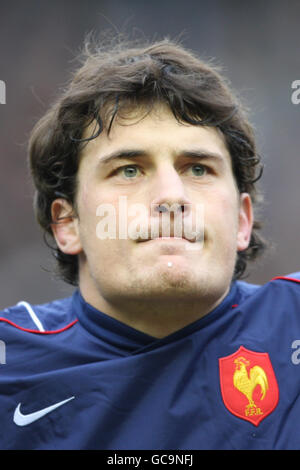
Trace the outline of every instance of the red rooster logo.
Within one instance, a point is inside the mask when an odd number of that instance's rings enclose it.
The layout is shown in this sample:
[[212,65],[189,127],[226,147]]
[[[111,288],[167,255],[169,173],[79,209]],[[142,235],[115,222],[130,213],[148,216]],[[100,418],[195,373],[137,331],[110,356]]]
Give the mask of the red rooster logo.
[[265,397],[269,386],[267,376],[264,370],[260,366],[256,365],[251,368],[248,375],[247,367],[250,365],[250,361],[245,358],[241,356],[233,360],[236,365],[236,369],[233,375],[233,381],[234,387],[238,389],[242,393],[246,396],[249,402],[245,409],[245,416],[254,415],[258,415],[263,414],[261,410],[255,403],[253,399],[253,392],[257,385],[259,385],[261,390],[261,395],[260,399],[263,400]]

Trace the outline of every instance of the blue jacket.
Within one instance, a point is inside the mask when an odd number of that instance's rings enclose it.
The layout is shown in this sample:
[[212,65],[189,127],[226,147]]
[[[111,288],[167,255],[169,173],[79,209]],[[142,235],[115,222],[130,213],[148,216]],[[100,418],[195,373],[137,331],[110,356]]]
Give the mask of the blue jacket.
[[0,449],[150,449],[161,450],[190,449],[300,449],[300,273],[295,273],[287,278],[277,278],[262,286],[255,286],[239,281],[232,284],[230,292],[219,306],[201,319],[162,339],[157,339],[136,330],[100,312],[85,302],[78,290],[71,297],[42,305],[30,305],[24,302],[0,312]]

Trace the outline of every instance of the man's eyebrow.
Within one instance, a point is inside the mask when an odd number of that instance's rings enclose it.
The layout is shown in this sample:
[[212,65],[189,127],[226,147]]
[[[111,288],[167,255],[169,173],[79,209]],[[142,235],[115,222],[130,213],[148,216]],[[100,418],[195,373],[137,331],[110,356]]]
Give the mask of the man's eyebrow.
[[114,160],[123,159],[130,159],[140,157],[144,157],[148,155],[149,154],[145,151],[141,150],[120,150],[100,158],[99,160],[99,164],[107,164]]
[[180,154],[186,157],[198,159],[213,159],[213,160],[221,162],[225,160],[225,156],[223,153],[213,152],[208,150],[202,149],[195,149],[197,150],[184,151],[180,152]]
[[[146,157],[150,155],[147,151],[138,149],[130,149],[126,150],[121,150],[113,152],[99,159],[99,165],[105,165],[115,160],[124,159],[132,159],[140,157]],[[177,156],[183,156],[188,158],[203,159],[212,159],[216,161],[224,161],[225,157],[222,153],[214,152],[209,151],[204,149],[197,149],[195,150],[188,150],[176,152]]]

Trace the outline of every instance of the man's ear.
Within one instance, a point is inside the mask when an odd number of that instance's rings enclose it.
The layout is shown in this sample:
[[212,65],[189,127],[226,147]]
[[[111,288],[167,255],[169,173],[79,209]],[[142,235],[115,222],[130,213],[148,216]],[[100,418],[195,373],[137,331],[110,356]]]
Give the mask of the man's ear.
[[51,207],[51,212],[52,220],[51,227],[54,237],[59,248],[63,253],[73,255],[79,254],[82,250],[78,227],[78,218],[73,215],[73,206],[65,199],[60,198],[53,201]]
[[253,210],[251,198],[248,193],[241,193],[240,196],[239,221],[237,239],[237,251],[242,251],[248,248],[250,242],[253,224]]

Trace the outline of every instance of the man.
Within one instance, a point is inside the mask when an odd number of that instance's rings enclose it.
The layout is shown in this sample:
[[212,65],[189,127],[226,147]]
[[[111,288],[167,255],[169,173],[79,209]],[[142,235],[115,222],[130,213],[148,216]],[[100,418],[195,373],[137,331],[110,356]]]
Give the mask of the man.
[[254,208],[257,198],[256,182],[262,172],[252,129],[240,105],[219,73],[178,44],[165,40],[157,43],[137,47],[123,44],[103,50],[86,48],[84,62],[64,93],[35,127],[29,145],[30,164],[36,188],[35,206],[37,218],[44,230],[56,240],[54,249],[62,279],[78,287],[72,297],[43,305],[33,305],[23,302],[2,312],[0,333],[6,347],[6,363],[1,366],[1,447],[7,449],[276,449],[299,448],[300,378],[292,357],[294,340],[300,337],[300,286],[296,277],[275,279],[263,286],[254,286],[238,280],[245,271],[248,260],[255,259],[264,249]]

